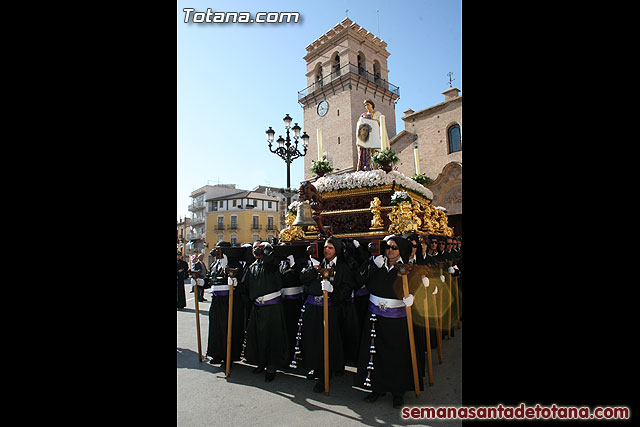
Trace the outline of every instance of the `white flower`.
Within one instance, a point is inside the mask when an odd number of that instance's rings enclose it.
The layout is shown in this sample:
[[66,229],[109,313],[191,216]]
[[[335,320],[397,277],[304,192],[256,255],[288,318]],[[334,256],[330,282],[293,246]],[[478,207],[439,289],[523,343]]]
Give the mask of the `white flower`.
[[317,190],[321,193],[329,192],[337,190],[350,189],[365,187],[373,187],[391,184],[395,181],[397,187],[407,189],[413,191],[430,200],[433,200],[433,193],[428,189],[415,181],[396,171],[391,171],[387,173],[379,169],[368,171],[357,171],[345,174],[324,176],[316,180],[314,184]]

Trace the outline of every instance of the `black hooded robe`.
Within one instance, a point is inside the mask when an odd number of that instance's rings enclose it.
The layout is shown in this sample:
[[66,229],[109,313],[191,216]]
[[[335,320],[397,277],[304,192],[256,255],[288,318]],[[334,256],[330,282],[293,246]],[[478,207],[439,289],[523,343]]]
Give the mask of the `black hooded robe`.
[[249,300],[254,302],[250,314],[246,334],[246,343],[245,356],[248,364],[266,367],[269,372],[275,372],[275,369],[283,369],[289,365],[285,315],[282,302],[262,305],[255,303],[256,298],[282,290],[282,280],[277,260],[274,256],[272,248],[266,246],[262,260],[257,260],[244,270],[242,279],[239,287],[239,291],[249,296]]
[[[407,391],[414,390],[413,372],[408,329],[406,317],[392,318],[378,315],[373,316],[369,310],[370,317],[363,327],[357,370],[354,383],[355,386],[380,393],[387,392],[400,395]],[[395,266],[388,271],[385,264],[379,269],[371,259],[363,264],[356,279],[357,283],[364,283],[373,295],[383,298],[402,300],[403,294],[402,278]],[[424,390],[423,380],[424,372],[424,364],[418,363],[418,380],[420,389]],[[410,288],[415,287],[414,282],[420,278],[415,273],[408,276]],[[401,256],[408,259],[408,255],[401,250]],[[368,369],[370,360],[374,369]]]
[[[227,350],[228,317],[229,311],[229,294],[223,295],[223,292],[213,291],[212,301],[210,306],[209,317],[208,345],[206,355],[215,359],[226,360]],[[234,288],[232,323],[231,356],[231,361],[236,361],[240,360],[244,338],[244,309],[241,296],[236,293]],[[210,273],[210,281],[213,286],[228,285],[228,276],[218,261],[212,267]],[[237,260],[231,259],[227,267],[242,268]],[[238,273],[237,278],[241,277],[241,268]]]
[[[347,263],[338,256],[335,266],[335,273],[329,280],[333,287],[333,292],[327,294],[331,303],[328,308],[329,340],[329,370],[331,374],[338,370],[344,369],[344,351],[342,343],[341,330],[339,321],[338,304],[346,300],[350,294],[353,287],[353,280],[352,273]],[[317,306],[305,300],[302,321],[300,347],[304,368],[308,371],[312,370],[322,381],[324,373],[324,317],[322,299]],[[300,279],[305,289],[305,294],[313,298],[322,296],[321,281],[316,270],[312,265],[304,268],[300,274]],[[338,254],[342,252],[337,243],[332,242]],[[327,262],[324,258],[319,266],[326,268]]]

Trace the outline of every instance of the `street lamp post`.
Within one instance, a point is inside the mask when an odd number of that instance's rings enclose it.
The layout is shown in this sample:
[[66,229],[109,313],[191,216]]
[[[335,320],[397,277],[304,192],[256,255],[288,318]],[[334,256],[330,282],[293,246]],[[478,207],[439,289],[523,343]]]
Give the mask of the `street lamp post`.
[[[274,149],[272,147],[272,143],[274,139],[275,132],[270,126],[266,133],[270,152],[275,153],[285,161],[287,168],[287,189],[291,189],[290,178],[290,165],[292,161],[299,157],[305,156],[308,148],[309,137],[305,132],[300,136],[301,129],[296,122],[292,128],[291,125],[292,119],[287,113],[284,119],[283,119],[286,131],[286,139],[280,135],[277,141],[278,147]],[[298,145],[299,139],[302,139],[303,152],[299,152]],[[290,137],[290,136],[290,130],[293,131],[293,144]],[[290,195],[287,198],[287,208],[290,203]]]

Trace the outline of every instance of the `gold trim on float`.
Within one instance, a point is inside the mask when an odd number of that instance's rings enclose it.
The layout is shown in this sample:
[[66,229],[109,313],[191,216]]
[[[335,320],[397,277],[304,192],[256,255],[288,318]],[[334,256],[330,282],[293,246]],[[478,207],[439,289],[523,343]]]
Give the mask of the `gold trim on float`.
[[369,188],[349,189],[344,189],[334,190],[330,192],[324,193],[320,193],[323,199],[328,198],[336,198],[342,196],[350,196],[368,194],[373,194],[382,192],[389,191],[393,188],[393,184],[384,184],[386,185]]
[[[321,216],[330,215],[348,214],[359,213],[371,213],[370,209],[368,208],[363,208],[361,209],[342,210],[340,211],[331,211],[321,212],[320,214]],[[393,209],[392,205],[387,207],[381,207],[380,210],[389,210]]]
[[[348,189],[333,190],[333,191],[320,194],[323,199],[331,199],[346,196],[355,196],[369,194],[374,194],[388,192],[394,187],[393,184],[386,184],[386,185],[370,188]],[[402,188],[402,191],[405,191],[409,193],[412,199],[415,199],[423,203],[428,205],[432,203],[432,200],[425,198],[415,191],[408,189],[400,184],[396,183],[395,188]]]

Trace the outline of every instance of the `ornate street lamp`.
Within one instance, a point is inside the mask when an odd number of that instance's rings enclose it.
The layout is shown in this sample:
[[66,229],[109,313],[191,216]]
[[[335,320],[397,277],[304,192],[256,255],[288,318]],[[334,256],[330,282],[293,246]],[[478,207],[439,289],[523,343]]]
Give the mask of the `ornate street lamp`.
[[[301,129],[296,122],[292,128],[291,125],[292,119],[287,113],[283,120],[286,131],[286,138],[283,138],[281,134],[277,140],[278,147],[274,149],[272,144],[275,136],[275,132],[270,126],[266,133],[270,152],[276,154],[285,161],[287,168],[287,189],[291,189],[290,178],[290,165],[292,161],[299,157],[305,156],[308,148],[309,137],[305,132],[300,136]],[[303,152],[298,149],[299,138],[302,140]],[[293,133],[293,144],[290,136],[290,129]],[[287,208],[290,203],[290,195],[287,198]]]

